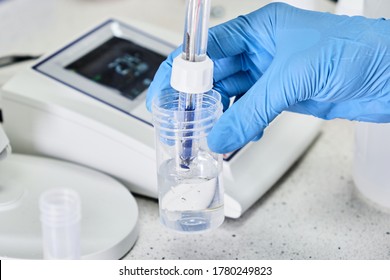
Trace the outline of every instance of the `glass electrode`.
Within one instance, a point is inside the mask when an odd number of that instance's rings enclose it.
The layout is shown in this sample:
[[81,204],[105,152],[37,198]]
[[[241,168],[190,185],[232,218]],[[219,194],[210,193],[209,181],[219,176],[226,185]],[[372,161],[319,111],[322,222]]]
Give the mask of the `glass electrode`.
[[[183,42],[183,49],[182,58],[186,61],[194,63],[204,61],[207,57],[206,53],[207,49],[208,31],[208,25],[210,10],[210,0],[187,0],[187,4],[184,35]],[[183,122],[190,122],[196,119],[195,110],[201,106],[203,92],[193,92],[189,89],[186,91],[180,91],[179,98],[179,109],[184,111],[193,112],[193,113],[186,114],[187,119]],[[180,166],[183,168],[187,168],[191,161],[195,156],[197,148],[196,143],[194,143],[190,140],[184,140],[181,144],[181,151],[180,155],[181,161]]]
[[208,35],[208,25],[210,9],[210,0],[187,0],[187,6],[185,22],[185,26],[183,42],[183,51],[184,59],[192,62],[205,60],[206,58],[207,45]]
[[223,187],[221,179],[222,163],[222,155],[213,152],[209,149],[206,137],[222,113],[221,96],[213,90],[213,63],[207,55],[208,23],[210,4],[210,0],[188,0],[187,4],[183,48],[182,54],[175,58],[172,66],[171,85],[173,91],[163,92],[154,98],[152,108],[154,125],[156,133],[156,143],[159,201],[160,220],[163,225],[176,231],[189,233],[202,232],[217,228],[224,220],[223,200],[224,196]]

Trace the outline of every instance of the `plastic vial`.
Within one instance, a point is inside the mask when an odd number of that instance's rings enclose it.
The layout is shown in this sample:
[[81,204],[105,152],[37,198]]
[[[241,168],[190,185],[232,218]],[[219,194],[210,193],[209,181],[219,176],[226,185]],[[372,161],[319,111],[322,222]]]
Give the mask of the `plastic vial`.
[[355,184],[359,191],[371,201],[386,208],[390,209],[390,173],[388,168],[390,160],[390,124],[379,124],[362,122],[355,125],[355,152],[353,176]]
[[[221,178],[222,164],[222,155],[214,153],[207,146],[207,136],[216,121],[222,113],[222,106],[219,94],[212,90],[203,94],[201,105],[193,111],[181,110],[179,102],[180,97],[178,92],[165,92],[154,99],[152,107],[156,138],[159,202],[160,220],[163,225],[176,231],[190,233],[207,231],[216,228],[224,222],[223,186]],[[187,143],[190,141],[193,148],[191,158],[183,163],[182,150],[183,142]],[[196,118],[187,115],[195,114]]]
[[81,212],[80,199],[78,193],[69,189],[55,189],[44,192],[41,196],[39,202],[40,210],[40,216],[42,228],[43,240],[43,247],[44,259],[71,260],[80,259],[80,228]]
[[[355,133],[355,152],[353,177],[357,188],[360,192],[372,202],[385,208],[390,210],[390,173],[388,168],[390,160],[390,124],[386,123],[379,124],[373,123],[360,122],[356,124]],[[382,0],[364,0],[364,15],[370,17],[377,18],[382,17],[386,18],[390,17],[390,1]]]

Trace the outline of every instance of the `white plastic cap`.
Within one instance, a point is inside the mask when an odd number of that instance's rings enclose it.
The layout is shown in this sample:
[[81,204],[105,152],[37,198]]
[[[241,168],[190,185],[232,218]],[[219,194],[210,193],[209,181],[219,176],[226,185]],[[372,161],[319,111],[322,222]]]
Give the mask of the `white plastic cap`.
[[192,62],[186,60],[182,58],[181,54],[174,59],[172,68],[171,83],[172,88],[180,92],[196,94],[203,93],[207,92],[212,89],[213,85],[213,63],[211,59],[206,56],[206,59],[202,61]]
[[80,221],[81,217],[81,205],[80,198],[77,192],[71,189],[59,188],[55,188],[44,192],[40,197],[39,201],[40,205],[41,221],[46,224],[52,226],[62,226],[75,223]]

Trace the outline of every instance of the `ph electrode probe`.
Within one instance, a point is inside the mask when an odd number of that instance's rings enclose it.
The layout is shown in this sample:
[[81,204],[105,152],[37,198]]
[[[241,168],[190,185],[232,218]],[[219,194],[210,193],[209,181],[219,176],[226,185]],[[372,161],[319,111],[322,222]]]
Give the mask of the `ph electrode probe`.
[[187,5],[184,36],[182,53],[174,59],[172,67],[171,84],[172,92],[164,92],[154,98],[153,111],[154,126],[156,131],[156,143],[160,220],[164,226],[179,232],[198,233],[214,229],[221,225],[224,219],[224,195],[221,177],[222,167],[222,155],[212,152],[207,145],[207,136],[222,112],[221,96],[213,90],[213,62],[206,56],[208,33],[208,25],[210,6],[210,0],[188,0]]
[[179,92],[179,110],[194,113],[188,113],[184,114],[186,119],[183,120],[183,124],[186,125],[185,130],[189,131],[181,143],[180,152],[180,167],[186,169],[190,164],[194,157],[198,145],[190,139],[192,135],[192,131],[197,130],[193,126],[197,118],[197,112],[201,109],[203,94],[209,91],[212,87],[213,63],[207,56],[208,27],[210,11],[210,0],[187,0],[187,5],[183,43],[183,52],[174,60],[173,65],[171,82],[171,86]]

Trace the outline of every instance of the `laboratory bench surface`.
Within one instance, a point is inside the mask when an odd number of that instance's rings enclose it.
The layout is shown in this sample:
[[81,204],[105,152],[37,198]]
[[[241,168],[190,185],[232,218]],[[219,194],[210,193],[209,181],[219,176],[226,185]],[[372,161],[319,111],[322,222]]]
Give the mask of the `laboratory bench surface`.
[[[222,226],[214,231],[203,234],[180,234],[165,229],[158,221],[158,206],[156,200],[135,196],[140,210],[139,222],[140,232],[137,242],[123,259],[237,259],[241,260],[245,259],[390,259],[390,211],[374,205],[360,195],[354,185],[352,177],[354,130],[354,122],[340,120],[325,121],[321,134],[305,153],[266,195],[262,198],[238,219],[226,219]],[[240,186],[244,192],[246,186]]]

